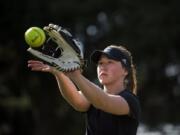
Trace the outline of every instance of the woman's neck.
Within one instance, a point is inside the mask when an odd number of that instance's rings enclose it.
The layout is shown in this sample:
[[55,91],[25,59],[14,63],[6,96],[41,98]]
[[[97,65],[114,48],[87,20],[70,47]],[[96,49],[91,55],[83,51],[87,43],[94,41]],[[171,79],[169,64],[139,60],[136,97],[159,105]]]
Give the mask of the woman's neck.
[[111,94],[115,95],[119,93],[125,89],[125,87],[123,83],[117,83],[115,84],[110,84],[104,85],[104,91],[110,94]]

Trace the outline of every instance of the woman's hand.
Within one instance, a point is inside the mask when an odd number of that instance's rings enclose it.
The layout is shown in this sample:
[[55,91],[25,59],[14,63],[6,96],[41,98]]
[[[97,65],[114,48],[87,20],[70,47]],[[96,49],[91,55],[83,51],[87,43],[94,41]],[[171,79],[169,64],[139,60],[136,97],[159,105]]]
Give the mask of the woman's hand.
[[31,68],[32,71],[36,71],[47,72],[54,74],[58,71],[53,67],[48,65],[49,64],[45,64],[41,61],[35,60],[28,60],[28,67]]
[[[32,71],[38,71],[52,73],[50,74],[56,75],[56,73],[61,72],[62,74],[62,72],[51,66],[47,64],[45,64],[41,61],[37,60],[28,60],[28,67],[31,68]],[[76,70],[68,72],[64,72],[65,75],[72,79],[74,79],[79,75],[81,74],[81,70],[79,69]]]

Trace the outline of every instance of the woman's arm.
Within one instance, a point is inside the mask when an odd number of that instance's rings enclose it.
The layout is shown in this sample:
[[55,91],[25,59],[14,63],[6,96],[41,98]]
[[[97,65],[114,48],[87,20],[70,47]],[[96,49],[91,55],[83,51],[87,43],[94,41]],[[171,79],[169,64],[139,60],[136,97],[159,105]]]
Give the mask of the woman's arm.
[[70,75],[68,75],[72,80],[79,88],[92,105],[106,112],[112,113],[113,114],[122,115],[129,114],[129,106],[126,100],[122,97],[118,95],[115,95],[109,94],[105,92],[99,87],[93,83],[91,82],[82,75],[79,70],[77,70],[75,71],[68,74]]
[[60,92],[61,92],[61,94],[68,103],[75,109],[82,112],[87,111],[90,105],[90,103],[89,102],[81,92],[82,91],[78,91],[77,87],[74,84],[64,73],[59,71],[52,67],[48,65],[43,63],[44,62],[33,60],[29,60],[28,63],[28,67],[30,67],[32,71],[35,71],[48,72],[54,75],[56,78]]
[[59,89],[62,95],[66,100],[67,102],[73,106],[73,108],[79,111],[83,111],[81,112],[87,111],[90,105],[90,104],[83,94],[82,95],[81,91],[78,91],[77,88],[71,80],[62,72],[60,72],[56,70],[55,72],[57,73],[53,73],[55,76],[58,83]]

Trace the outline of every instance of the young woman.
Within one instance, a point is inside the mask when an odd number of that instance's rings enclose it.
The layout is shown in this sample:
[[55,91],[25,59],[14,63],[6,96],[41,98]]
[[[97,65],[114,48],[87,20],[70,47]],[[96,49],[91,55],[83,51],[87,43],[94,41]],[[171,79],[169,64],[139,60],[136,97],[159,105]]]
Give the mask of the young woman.
[[92,53],[91,58],[92,61],[97,64],[97,75],[100,83],[102,84],[103,88],[96,85],[83,76],[80,70],[76,70],[71,72],[65,73],[61,72],[50,66],[40,61],[30,60],[28,62],[28,67],[30,67],[32,71],[39,71],[52,73],[56,78],[61,94],[72,107],[78,111],[87,113],[87,122],[86,135],[136,135],[137,129],[139,123],[140,107],[139,101],[136,95],[136,74],[132,59],[131,53],[127,49],[122,46],[111,45],[102,50],[97,50]]

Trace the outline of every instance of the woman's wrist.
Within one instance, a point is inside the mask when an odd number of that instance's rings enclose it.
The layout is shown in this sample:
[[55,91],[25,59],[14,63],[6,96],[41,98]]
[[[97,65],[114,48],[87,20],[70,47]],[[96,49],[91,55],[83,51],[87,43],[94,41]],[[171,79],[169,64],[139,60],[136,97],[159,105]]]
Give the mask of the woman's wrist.
[[73,80],[76,79],[77,79],[78,76],[82,74],[81,73],[79,70],[74,70],[76,71],[72,71],[68,73],[65,74],[69,77],[69,78]]
[[59,73],[57,72],[61,72],[55,68],[52,68],[51,73],[51,74],[56,75]]

